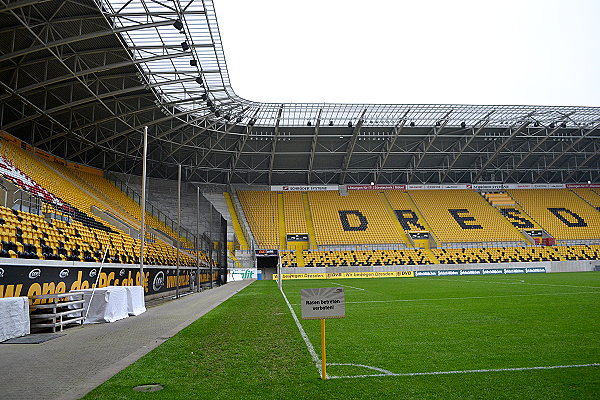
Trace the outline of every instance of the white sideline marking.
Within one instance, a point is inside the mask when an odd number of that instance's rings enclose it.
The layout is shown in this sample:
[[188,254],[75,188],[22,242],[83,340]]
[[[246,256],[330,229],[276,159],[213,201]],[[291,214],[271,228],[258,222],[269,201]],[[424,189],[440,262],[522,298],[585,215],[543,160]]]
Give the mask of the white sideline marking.
[[345,287],[354,289],[364,291],[367,289],[355,287],[347,285],[340,284],[338,283],[333,283],[332,281],[332,284]]
[[[600,363],[592,363],[590,364],[568,365],[549,366],[531,367],[511,368],[489,369],[468,370],[446,371],[421,372],[409,373],[402,373],[398,374],[383,370],[386,372],[381,374],[361,375],[337,376],[329,376],[329,379],[354,378],[380,377],[387,376],[416,376],[439,375],[459,374],[476,373],[501,372],[521,371],[538,370],[546,370],[557,369],[572,368],[595,367],[600,367]],[[352,364],[327,364],[330,365],[354,365]],[[365,367],[375,369],[375,368],[364,366]]]
[[477,299],[497,298],[520,297],[545,296],[571,295],[588,294],[600,294],[600,291],[580,291],[582,292],[564,293],[550,293],[528,294],[497,295],[489,296],[480,296],[458,297],[434,298],[408,299],[383,300],[361,301],[347,301],[346,304],[354,304],[377,303],[409,302],[426,301],[460,300]]
[[306,345],[320,376],[322,372],[321,365],[321,361],[314,348],[302,326],[296,314],[282,289],[280,289],[281,292],[293,317],[301,335]]
[[[372,375],[362,375],[365,376],[393,376],[397,375],[390,371],[380,368],[366,365],[362,364],[344,363],[327,363],[328,366],[348,366],[361,367],[363,368],[375,370],[375,371],[382,372],[382,374]],[[330,376],[330,378],[341,378],[344,376]]]
[[592,286],[571,285],[557,284],[532,283],[525,282],[524,280],[517,280],[516,282],[498,281],[484,281],[470,280],[464,279],[458,280],[439,278],[437,280],[451,281],[456,282],[460,282],[483,283],[497,284],[520,285],[528,285],[545,286],[566,287],[589,288],[600,289],[600,287]]

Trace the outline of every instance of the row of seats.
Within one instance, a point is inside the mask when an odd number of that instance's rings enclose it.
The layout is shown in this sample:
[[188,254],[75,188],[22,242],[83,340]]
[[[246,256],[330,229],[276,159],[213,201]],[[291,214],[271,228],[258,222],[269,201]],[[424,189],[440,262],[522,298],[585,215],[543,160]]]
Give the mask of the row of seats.
[[255,239],[258,243],[258,247],[267,249],[280,247],[278,232],[277,203],[277,193],[265,191],[238,191],[238,197],[242,206],[244,213]]
[[561,257],[553,248],[545,247],[503,247],[499,248],[486,248],[434,249],[431,251],[440,264],[459,264],[482,263],[519,262],[552,261],[562,261]]
[[[426,250],[414,249],[363,251],[365,250],[347,251],[303,251],[302,255],[306,267],[372,266],[413,265],[448,264],[496,263],[507,262],[531,262],[577,260],[600,260],[600,245],[583,245],[579,246],[524,247],[479,248],[433,249],[430,253]],[[294,267],[298,266],[295,252],[281,252],[282,267]]]
[[552,236],[557,240],[569,240],[596,239],[600,238],[600,212],[572,191],[564,189],[517,189],[507,191],[525,211],[529,215],[536,221]]
[[431,227],[435,236],[440,243],[463,242],[520,242],[524,242],[525,238],[493,207],[478,193],[470,190],[417,190],[409,192],[411,197]]
[[[41,215],[0,207],[0,233],[1,241],[0,257],[26,258],[58,260],[99,262],[108,247],[107,262],[132,264],[139,263],[140,241],[93,215],[92,206],[108,210],[134,226],[138,225],[142,210],[134,201],[102,177],[68,168],[56,163],[50,165],[9,142],[0,139],[0,171],[4,177],[26,190],[41,196],[45,199]],[[145,263],[149,265],[174,265],[178,255],[174,246],[148,236],[145,253]],[[195,254],[180,252],[180,265],[196,265]],[[174,236],[165,226],[147,213],[148,224]],[[208,263],[208,257],[201,251],[198,255]],[[189,243],[183,243],[184,247],[194,247]],[[43,218],[44,213],[53,218]],[[39,188],[32,192],[32,188]]]
[[[55,219],[48,221],[42,216],[25,212],[21,212],[0,206],[0,232],[1,242],[0,257],[51,260],[101,262],[107,248],[105,262],[127,264],[134,264],[139,263],[140,241],[116,229],[111,232],[90,228],[77,221],[68,222]],[[145,265],[174,265],[176,260],[176,249],[160,241],[146,242],[145,249]],[[184,253],[180,253],[180,261],[182,265],[195,266],[195,259]]]
[[[485,193],[489,198],[498,199],[493,207],[479,192],[468,190],[350,191],[345,196],[335,191],[311,192],[283,192],[283,207],[286,233],[307,233],[306,217],[302,203],[302,196],[308,196],[316,242],[320,246],[343,245],[396,244],[412,247],[405,231],[429,231],[440,248],[465,243],[495,242],[509,246],[529,245],[529,239],[522,231],[544,229],[558,241],[600,239],[600,211],[594,207],[600,203],[600,195],[591,189],[523,189],[497,193]],[[278,232],[280,214],[277,207],[278,192],[238,191],[248,221],[260,248],[284,248],[286,243],[280,243]]]

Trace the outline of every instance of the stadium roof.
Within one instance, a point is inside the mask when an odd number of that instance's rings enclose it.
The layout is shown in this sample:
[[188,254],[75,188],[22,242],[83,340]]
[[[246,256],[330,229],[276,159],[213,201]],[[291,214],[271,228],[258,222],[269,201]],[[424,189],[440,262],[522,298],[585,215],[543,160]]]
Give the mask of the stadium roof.
[[213,1],[161,1],[139,0],[56,1],[0,0],[0,128],[37,147],[72,161],[121,172],[140,172],[141,129],[150,126],[149,166],[152,176],[176,178],[178,164],[182,164],[186,180],[213,183],[279,184],[358,183],[437,183],[520,182],[535,183],[600,180],[600,107],[511,106],[431,104],[384,104],[262,103],[238,97],[231,87]]

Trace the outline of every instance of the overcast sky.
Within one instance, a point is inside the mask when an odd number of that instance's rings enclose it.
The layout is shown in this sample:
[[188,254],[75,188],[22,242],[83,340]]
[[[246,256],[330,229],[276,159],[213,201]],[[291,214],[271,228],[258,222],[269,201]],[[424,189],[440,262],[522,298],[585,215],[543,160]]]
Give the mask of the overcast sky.
[[451,0],[362,0],[304,0],[300,1],[272,0],[214,0],[219,25],[232,85],[237,94],[249,100],[275,102],[414,103],[512,104],[600,106],[600,0]]

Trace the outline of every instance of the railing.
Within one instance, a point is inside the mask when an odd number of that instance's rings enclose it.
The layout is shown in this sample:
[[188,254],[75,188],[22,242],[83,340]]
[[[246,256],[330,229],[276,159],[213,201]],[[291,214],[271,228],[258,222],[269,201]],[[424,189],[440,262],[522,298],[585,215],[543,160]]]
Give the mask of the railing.
[[41,207],[43,199],[33,194],[22,189],[17,189],[13,195],[14,197],[13,204],[11,208],[17,210],[39,215],[42,212]]

